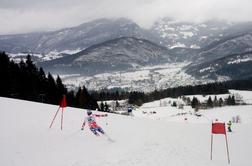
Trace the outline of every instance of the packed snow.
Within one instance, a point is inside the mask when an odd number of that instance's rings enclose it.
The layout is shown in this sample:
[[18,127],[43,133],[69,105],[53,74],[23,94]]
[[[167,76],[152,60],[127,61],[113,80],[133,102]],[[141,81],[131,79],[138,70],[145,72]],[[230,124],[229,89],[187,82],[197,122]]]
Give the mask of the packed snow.
[[[181,100],[168,98],[153,102],[147,103],[133,111],[133,116],[126,116],[114,114],[109,114],[108,117],[97,119],[98,124],[103,127],[107,134],[113,141],[108,140],[105,136],[95,137],[87,127],[82,131],[80,129],[87,110],[66,107],[64,112],[63,131],[60,130],[60,121],[61,111],[58,115],[51,129],[49,127],[51,121],[59,106],[57,106],[26,101],[0,97],[0,103],[1,107],[0,126],[1,133],[0,138],[0,165],[5,166],[18,166],[22,165],[29,166],[119,166],[157,166],[173,165],[180,166],[221,166],[228,165],[226,151],[224,135],[214,135],[213,154],[213,160],[210,160],[210,151],[211,121],[216,119],[226,122],[239,114],[240,119],[239,123],[233,123],[233,133],[227,133],[231,161],[230,165],[235,166],[251,166],[252,139],[252,105],[246,105],[222,107],[206,110],[200,110],[201,116],[196,116],[190,106],[185,106],[183,110],[170,106],[169,101],[176,101]],[[236,91],[244,98],[248,99],[252,97],[252,93],[248,91]],[[104,113],[93,111],[97,114],[102,114]]]

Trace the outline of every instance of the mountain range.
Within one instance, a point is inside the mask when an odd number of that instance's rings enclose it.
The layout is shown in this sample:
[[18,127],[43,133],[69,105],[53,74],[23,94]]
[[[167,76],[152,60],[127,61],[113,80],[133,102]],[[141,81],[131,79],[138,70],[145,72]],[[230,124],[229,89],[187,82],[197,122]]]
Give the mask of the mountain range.
[[85,23],[75,27],[62,29],[57,31],[47,32],[34,33],[13,35],[6,35],[0,36],[0,49],[10,53],[28,52],[46,54],[53,51],[57,52],[61,52],[78,50],[82,50],[95,44],[97,44],[113,39],[123,37],[133,37],[151,39],[155,39],[155,37],[148,31],[141,28],[135,23],[129,20],[122,18],[118,19],[100,19]]
[[139,67],[149,65],[156,65],[165,63],[172,62],[174,58],[168,54],[168,48],[163,47],[144,39],[140,39],[132,37],[122,37],[120,38],[112,39],[99,44],[94,45],[84,50],[72,55],[57,59],[40,63],[38,64],[44,67],[48,70],[54,72],[60,71],[65,74],[77,73],[85,75],[96,74],[105,72],[116,71],[121,71]]
[[10,54],[13,59],[22,58],[21,53],[22,55],[31,54],[36,63],[52,73],[63,74],[71,74],[92,75],[107,72],[135,70],[143,67],[163,64],[168,63],[189,63],[181,69],[186,73],[198,79],[224,80],[231,79],[237,79],[251,77],[252,69],[250,66],[252,63],[252,22],[240,23],[230,23],[223,21],[210,21],[201,23],[177,22],[168,18],[163,18],[156,21],[151,28],[147,29],[142,28],[133,21],[123,18],[118,19],[100,19],[85,23],[75,27],[67,28],[55,31],[10,35],[0,35],[0,50],[5,51]]

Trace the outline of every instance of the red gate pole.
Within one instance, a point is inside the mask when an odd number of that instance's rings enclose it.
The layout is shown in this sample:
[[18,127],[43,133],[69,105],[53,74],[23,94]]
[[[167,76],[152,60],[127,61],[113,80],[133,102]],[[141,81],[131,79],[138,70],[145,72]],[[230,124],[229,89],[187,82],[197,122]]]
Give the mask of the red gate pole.
[[63,128],[63,116],[64,108],[62,107],[61,122],[61,131]]
[[59,111],[60,107],[59,107],[51,123],[49,128],[51,128],[54,121]]
[[212,155],[213,143],[213,134],[211,134],[211,149],[210,158],[212,161]]
[[228,160],[228,164],[230,164],[230,160],[229,151],[227,139],[227,135],[225,133],[226,144],[227,152]]

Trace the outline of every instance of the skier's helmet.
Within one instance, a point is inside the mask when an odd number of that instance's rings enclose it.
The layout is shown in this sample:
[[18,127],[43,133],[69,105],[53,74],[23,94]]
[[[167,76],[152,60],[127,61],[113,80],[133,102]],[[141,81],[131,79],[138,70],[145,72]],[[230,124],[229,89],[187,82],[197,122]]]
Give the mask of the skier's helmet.
[[91,110],[87,110],[87,115],[91,115],[92,113],[92,111]]

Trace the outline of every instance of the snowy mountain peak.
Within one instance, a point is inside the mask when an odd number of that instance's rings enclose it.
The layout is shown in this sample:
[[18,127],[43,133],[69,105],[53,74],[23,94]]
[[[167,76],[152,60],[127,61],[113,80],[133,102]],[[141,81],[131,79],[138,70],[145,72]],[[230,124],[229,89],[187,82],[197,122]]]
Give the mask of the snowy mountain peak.
[[180,47],[193,48],[200,48],[205,46],[221,34],[221,32],[227,29],[233,25],[225,22],[211,21],[200,23],[181,22],[175,21],[169,18],[162,18],[155,22],[152,28],[152,32],[158,34],[162,39],[161,43],[167,47],[170,48]]

